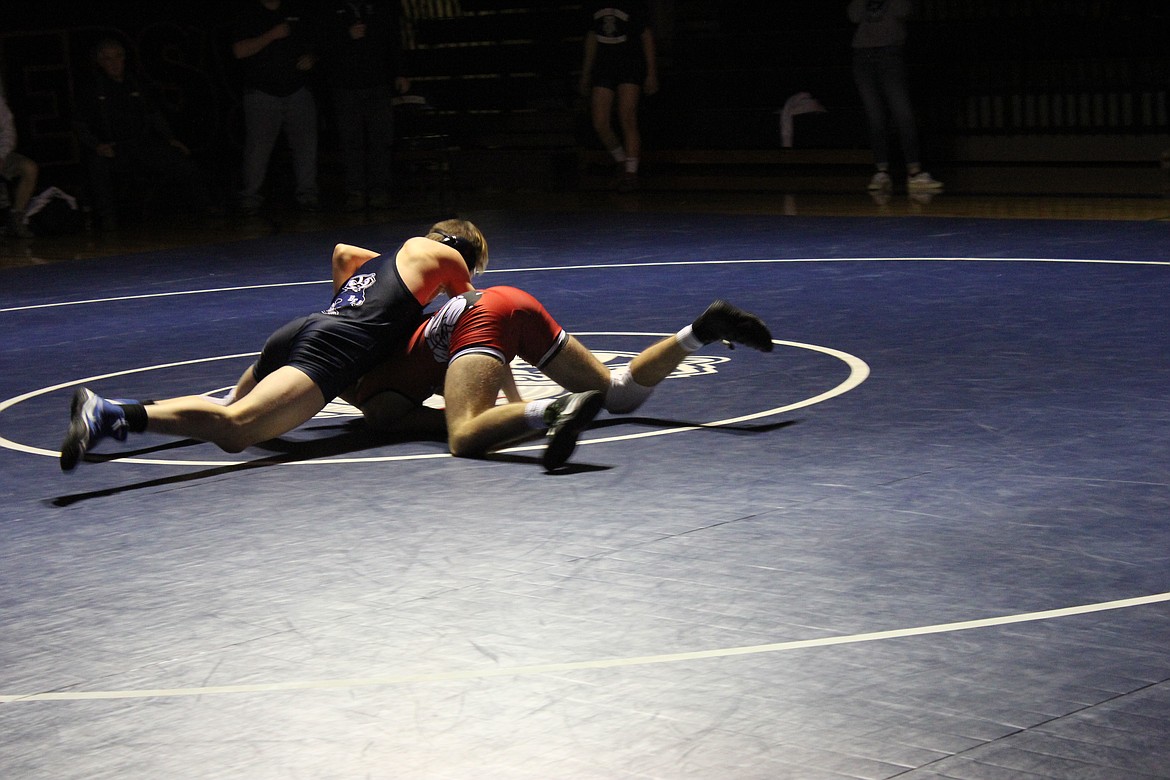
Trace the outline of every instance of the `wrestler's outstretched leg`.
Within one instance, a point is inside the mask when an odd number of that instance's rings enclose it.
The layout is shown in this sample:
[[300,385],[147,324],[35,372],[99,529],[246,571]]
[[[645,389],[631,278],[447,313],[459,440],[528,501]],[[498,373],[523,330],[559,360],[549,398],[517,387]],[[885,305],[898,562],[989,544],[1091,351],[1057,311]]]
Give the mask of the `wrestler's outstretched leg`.
[[605,408],[612,413],[624,414],[634,411],[649,397],[654,387],[671,374],[686,357],[706,344],[721,341],[731,344],[739,343],[767,353],[773,350],[772,336],[766,325],[759,317],[722,300],[716,300],[696,320],[673,336],[660,340],[637,355],[628,366],[615,370],[612,374],[582,345],[572,336],[562,350],[541,370],[563,387],[571,391],[600,390],[606,393]]
[[186,396],[157,402],[113,401],[105,399],[84,388],[77,390],[72,401],[70,425],[61,449],[60,464],[62,470],[69,471],[103,438],[108,437],[124,442],[128,434],[147,431],[208,441],[229,452],[238,452],[253,444],[281,435],[310,419],[324,406],[325,400],[315,382],[299,369],[284,365],[254,385],[243,379],[236,389],[245,395],[226,406],[202,396]]

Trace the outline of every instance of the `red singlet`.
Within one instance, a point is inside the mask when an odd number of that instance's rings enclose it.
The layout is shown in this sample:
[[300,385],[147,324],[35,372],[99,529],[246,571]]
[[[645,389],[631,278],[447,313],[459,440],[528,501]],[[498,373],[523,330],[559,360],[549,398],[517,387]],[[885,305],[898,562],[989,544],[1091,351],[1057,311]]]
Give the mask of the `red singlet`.
[[453,298],[421,324],[414,333],[406,350],[371,370],[356,386],[352,401],[358,405],[379,392],[393,390],[420,404],[431,395],[442,392],[447,367],[450,362],[465,354],[483,354],[492,356],[506,364],[518,356],[536,368],[541,368],[559,352],[569,337],[536,298],[520,289],[507,286],[494,286]]

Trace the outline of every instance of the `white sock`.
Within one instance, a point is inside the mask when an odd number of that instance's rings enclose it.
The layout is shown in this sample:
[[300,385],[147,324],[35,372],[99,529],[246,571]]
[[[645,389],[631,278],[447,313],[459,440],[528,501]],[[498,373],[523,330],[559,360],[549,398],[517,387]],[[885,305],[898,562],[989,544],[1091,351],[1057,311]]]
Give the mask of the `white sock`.
[[527,403],[524,412],[525,423],[531,428],[537,430],[542,430],[549,428],[544,419],[544,412],[556,399],[538,399]]
[[625,148],[620,145],[609,150],[609,152],[615,161],[619,163],[623,163],[627,160]]
[[635,174],[638,172],[639,163],[639,159],[635,157],[627,157],[625,161],[625,169],[626,173]]
[[693,329],[691,325],[687,325],[676,334],[675,338],[681,347],[689,352],[693,352],[699,349],[705,344],[693,335]]

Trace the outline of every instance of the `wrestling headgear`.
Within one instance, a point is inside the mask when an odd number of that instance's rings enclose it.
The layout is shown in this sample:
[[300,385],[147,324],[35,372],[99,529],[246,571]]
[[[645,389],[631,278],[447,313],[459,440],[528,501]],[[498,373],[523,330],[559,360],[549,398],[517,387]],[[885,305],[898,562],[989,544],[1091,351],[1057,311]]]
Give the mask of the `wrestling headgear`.
[[470,275],[474,276],[479,259],[479,252],[470,240],[463,237],[450,234],[440,230],[434,230],[443,237],[440,243],[448,245],[455,249],[463,258],[467,266]]

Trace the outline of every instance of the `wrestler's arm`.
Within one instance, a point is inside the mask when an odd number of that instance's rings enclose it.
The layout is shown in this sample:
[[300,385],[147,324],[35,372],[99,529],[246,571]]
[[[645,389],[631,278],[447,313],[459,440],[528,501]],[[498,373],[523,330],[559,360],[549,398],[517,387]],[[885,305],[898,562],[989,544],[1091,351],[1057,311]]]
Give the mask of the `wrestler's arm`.
[[333,294],[336,295],[345,281],[349,279],[362,265],[380,254],[371,250],[347,244],[337,244],[334,249],[332,257],[332,272]]
[[427,238],[416,237],[407,240],[397,254],[397,268],[404,283],[413,292],[420,302],[426,305],[441,292],[453,297],[472,290],[471,277],[466,264],[459,252],[449,246]]
[[510,366],[508,366],[503,381],[503,385],[502,389],[508,402],[516,403],[524,400],[518,390],[514,376]]

